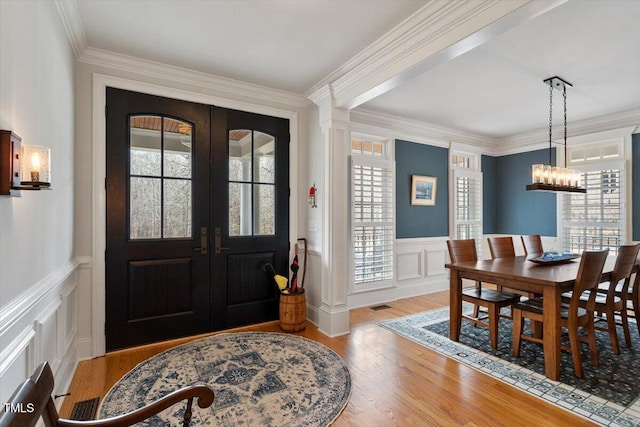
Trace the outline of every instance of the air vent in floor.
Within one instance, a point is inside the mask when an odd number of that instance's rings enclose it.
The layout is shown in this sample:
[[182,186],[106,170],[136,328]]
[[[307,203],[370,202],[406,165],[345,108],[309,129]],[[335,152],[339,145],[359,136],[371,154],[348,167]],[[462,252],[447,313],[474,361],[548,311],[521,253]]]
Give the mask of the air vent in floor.
[[73,407],[70,419],[78,421],[85,421],[94,420],[95,418],[100,397],[97,397],[92,399],[76,402]]
[[384,304],[380,305],[370,307],[372,310],[377,311],[392,308],[388,305]]

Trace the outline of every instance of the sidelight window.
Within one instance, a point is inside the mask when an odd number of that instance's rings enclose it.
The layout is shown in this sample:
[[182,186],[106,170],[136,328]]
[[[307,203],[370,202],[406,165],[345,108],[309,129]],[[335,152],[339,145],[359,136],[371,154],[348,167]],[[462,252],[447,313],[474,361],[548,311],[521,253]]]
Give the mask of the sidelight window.
[[193,125],[170,117],[144,115],[130,117],[129,124],[129,238],[133,240],[138,239],[189,238],[193,237],[192,222],[192,143]]

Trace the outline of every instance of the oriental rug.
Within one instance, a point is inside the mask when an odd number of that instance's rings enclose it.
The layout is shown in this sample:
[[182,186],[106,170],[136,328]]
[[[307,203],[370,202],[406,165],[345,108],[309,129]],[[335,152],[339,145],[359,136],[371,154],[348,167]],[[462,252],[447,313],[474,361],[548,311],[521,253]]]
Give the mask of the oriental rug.
[[[203,409],[194,404],[191,426],[328,426],[337,418],[348,402],[351,391],[351,380],[347,366],[335,352],[320,343],[294,335],[278,333],[248,332],[244,333],[220,334],[172,348],[141,363],[119,380],[107,394],[100,406],[99,418],[111,417],[140,407],[184,386],[205,382],[213,388],[215,394],[213,406]],[[185,407],[183,403],[173,406],[141,425],[152,426],[180,425]]]
[[[500,319],[498,348],[494,350],[490,345],[488,328],[473,327],[470,322],[462,321],[460,342],[449,341],[449,307],[381,322],[380,325],[432,350],[581,416],[601,425],[614,426],[640,426],[640,356],[640,338],[634,319],[630,320],[632,343],[631,349],[626,347],[622,330],[618,330],[621,355],[612,354],[608,333],[596,330],[599,359],[599,368],[594,368],[591,364],[587,346],[582,347],[584,379],[575,377],[571,357],[568,352],[562,352],[560,382],[552,381],[544,376],[544,359],[542,346],[528,341],[522,341],[520,358],[512,356],[512,321],[505,319]],[[463,311],[470,313],[473,307],[465,302]]]

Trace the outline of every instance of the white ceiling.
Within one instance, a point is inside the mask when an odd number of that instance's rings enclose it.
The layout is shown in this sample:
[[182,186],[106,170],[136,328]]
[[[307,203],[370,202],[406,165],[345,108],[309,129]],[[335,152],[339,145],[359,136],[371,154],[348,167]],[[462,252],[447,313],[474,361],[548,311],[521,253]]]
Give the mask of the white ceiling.
[[[574,85],[568,92],[569,122],[586,120],[619,113],[640,110],[640,0],[571,0],[546,13],[490,40],[476,48],[356,108],[384,113],[470,133],[483,137],[501,140],[548,126],[548,88],[541,81],[556,74]],[[427,3],[416,0],[182,0],[129,1],[77,0],[78,10],[89,47],[127,55],[282,90],[302,94]],[[560,124],[562,95],[554,91],[555,124]]]
[[[549,88],[542,80],[556,75],[574,85],[567,90],[568,122],[585,120],[640,108],[640,0],[611,1],[597,0],[575,0],[566,3],[493,39],[471,51],[425,73],[421,76],[363,105],[365,109],[396,115],[492,138],[502,139],[547,127],[549,120]],[[554,89],[554,126],[562,124],[562,93]]]
[[301,94],[425,4],[427,0],[208,0],[130,0],[124,1],[78,0],[77,4],[89,47],[101,49],[256,84]]

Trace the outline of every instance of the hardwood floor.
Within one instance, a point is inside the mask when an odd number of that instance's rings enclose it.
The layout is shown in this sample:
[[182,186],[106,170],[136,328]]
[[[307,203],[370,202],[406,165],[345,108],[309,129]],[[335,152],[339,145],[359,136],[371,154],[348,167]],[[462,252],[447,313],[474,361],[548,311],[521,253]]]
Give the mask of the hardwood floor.
[[[338,427],[347,426],[446,426],[450,425],[473,426],[547,426],[590,425],[587,421],[570,413],[431,351],[375,324],[380,321],[445,306],[449,303],[448,291],[396,301],[387,304],[391,308],[375,311],[368,307],[352,310],[350,316],[351,334],[330,339],[318,331],[314,325],[307,323],[307,329],[297,334],[320,342],[336,351],[348,364],[352,379],[352,395],[346,408],[333,425]],[[80,363],[71,384],[71,396],[66,399],[61,409],[61,417],[68,417],[75,402],[104,395],[117,380],[136,365],[155,354],[194,338],[173,341],[115,352],[102,357]],[[280,331],[278,322],[274,322],[235,330]]]

